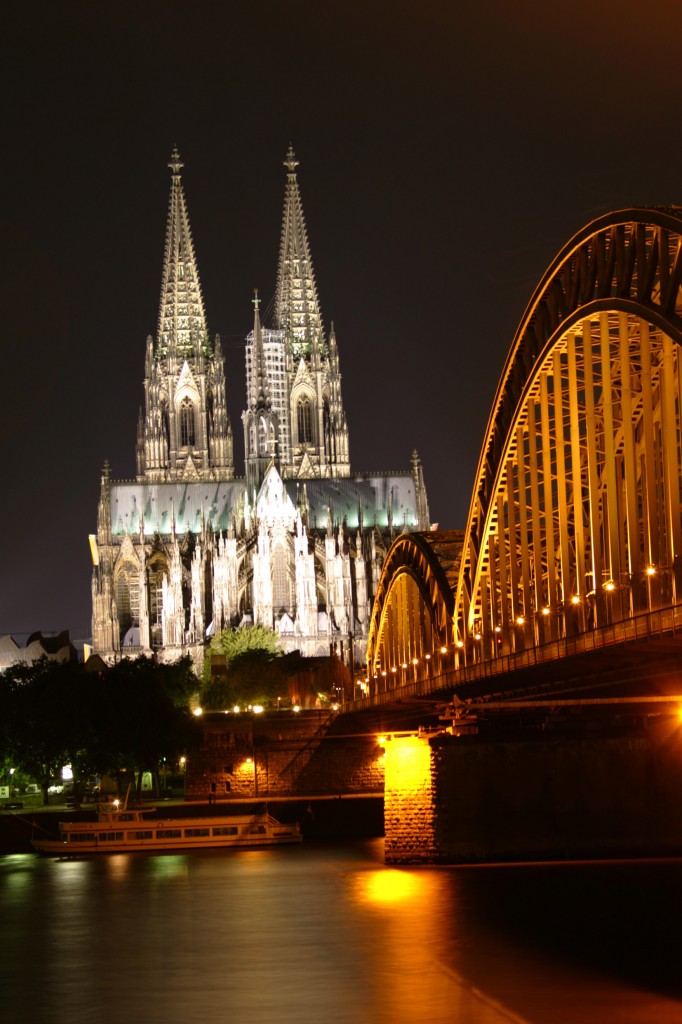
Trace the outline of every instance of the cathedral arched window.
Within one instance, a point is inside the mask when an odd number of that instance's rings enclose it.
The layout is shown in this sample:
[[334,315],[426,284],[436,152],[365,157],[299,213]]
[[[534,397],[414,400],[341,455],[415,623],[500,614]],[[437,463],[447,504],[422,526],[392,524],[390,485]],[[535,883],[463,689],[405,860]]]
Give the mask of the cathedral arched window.
[[130,628],[139,626],[139,573],[136,567],[130,562],[125,562],[118,573],[116,581],[116,602],[121,640]]
[[312,403],[308,397],[304,396],[297,402],[297,416],[298,438],[299,444],[308,444],[313,442],[312,423]]
[[258,423],[258,453],[261,455],[266,456],[271,454],[271,450],[270,439],[271,435],[268,422],[261,416]]
[[183,399],[180,408],[180,442],[183,447],[195,445],[195,427],[194,408],[190,399],[187,397]]
[[149,622],[153,632],[155,626],[161,628],[163,613],[163,578],[167,571],[167,566],[163,560],[158,558],[149,564],[147,573],[148,591]]
[[273,605],[274,610],[280,612],[288,609],[290,602],[290,597],[289,580],[286,551],[281,547],[278,546],[273,552],[272,557],[272,583]]
[[323,432],[325,452],[327,458],[331,460],[332,456],[332,442],[331,419],[328,399],[325,397],[323,407]]
[[164,455],[167,458],[170,447],[170,423],[169,418],[168,405],[166,401],[162,401],[161,406],[161,421],[164,439],[166,444]]

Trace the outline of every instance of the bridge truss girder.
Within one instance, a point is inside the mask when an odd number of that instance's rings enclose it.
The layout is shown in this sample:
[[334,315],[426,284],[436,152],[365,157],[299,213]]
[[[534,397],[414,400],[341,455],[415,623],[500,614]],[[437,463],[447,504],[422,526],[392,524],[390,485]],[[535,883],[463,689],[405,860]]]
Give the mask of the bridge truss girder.
[[680,282],[682,278],[682,211],[631,210],[601,218],[578,235],[550,266],[523,318],[501,378],[482,449],[455,596],[454,639],[463,660],[483,660],[620,620],[652,607],[675,602],[682,595],[680,501],[680,391],[679,346],[682,341]]
[[389,550],[377,588],[369,627],[367,662],[368,668],[367,687],[372,679],[374,693],[411,678],[439,671],[442,660],[442,654],[450,643],[454,598],[453,590],[436,552],[420,533],[399,535]]
[[457,573],[446,576],[434,550],[418,535],[402,535],[389,551],[375,599],[369,635],[367,683],[375,694],[391,687],[390,672],[408,682],[412,660],[420,662],[419,678],[433,674],[435,652],[455,651],[454,668],[621,621],[636,613],[682,601],[681,395],[679,347],[682,343],[682,208],[632,209],[604,215],[577,234],[557,256],[540,282],[522,318],[503,369],[485,433]]

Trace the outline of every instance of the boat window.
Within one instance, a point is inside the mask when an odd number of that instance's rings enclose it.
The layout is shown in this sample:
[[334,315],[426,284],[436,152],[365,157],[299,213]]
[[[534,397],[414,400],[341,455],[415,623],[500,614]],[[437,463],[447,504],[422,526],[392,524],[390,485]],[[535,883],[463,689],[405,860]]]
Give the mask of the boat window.
[[107,841],[121,841],[123,838],[123,832],[108,832],[98,833],[98,838],[100,842]]
[[265,826],[261,825],[252,825],[248,830],[250,834],[265,834],[266,830]]
[[96,838],[95,833],[91,832],[82,832],[78,833],[70,833],[69,838],[71,842],[94,842]]
[[182,829],[163,829],[156,831],[156,838],[180,838],[182,835]]
[[201,837],[210,835],[210,828],[189,828],[184,830],[185,837]]
[[140,830],[133,833],[135,839],[141,840],[153,838],[153,834],[152,830]]
[[213,828],[213,836],[229,836],[238,834],[238,828],[234,826],[219,826]]

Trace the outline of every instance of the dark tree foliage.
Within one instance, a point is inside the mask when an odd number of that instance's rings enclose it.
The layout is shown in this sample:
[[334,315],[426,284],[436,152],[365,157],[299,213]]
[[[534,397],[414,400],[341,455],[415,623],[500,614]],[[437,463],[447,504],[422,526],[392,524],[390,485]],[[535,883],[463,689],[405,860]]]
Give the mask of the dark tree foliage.
[[45,659],[31,666],[16,666],[0,677],[0,757],[7,758],[41,784],[46,803],[47,788],[65,764],[71,764],[76,782],[92,775],[116,774],[123,769],[136,772],[149,770],[155,773],[162,759],[174,760],[200,743],[200,728],[189,708],[189,698],[198,686],[188,659],[173,665],[161,665],[154,659],[141,658],[134,661],[125,660],[95,673],[78,663],[61,664]]
[[204,710],[221,711],[236,705],[273,704],[278,698],[285,699],[289,696],[289,680],[303,671],[311,672],[310,660],[303,657],[298,651],[287,654],[273,653],[269,650],[254,648],[232,656],[226,675],[216,677],[209,683],[205,683],[200,692],[200,703]]
[[10,758],[18,769],[36,780],[41,786],[45,803],[50,780],[59,775],[63,765],[71,764],[77,774],[91,769],[87,750],[90,731],[87,684],[81,666],[74,662],[60,663],[43,658],[35,664],[14,666],[0,678],[0,702],[3,707],[3,726],[0,735],[4,756]]

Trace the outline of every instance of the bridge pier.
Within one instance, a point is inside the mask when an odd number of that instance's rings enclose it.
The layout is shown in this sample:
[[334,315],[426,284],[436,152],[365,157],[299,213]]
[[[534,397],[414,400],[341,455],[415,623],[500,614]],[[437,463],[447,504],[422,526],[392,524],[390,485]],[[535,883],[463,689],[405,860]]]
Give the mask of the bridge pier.
[[522,736],[511,732],[504,736],[455,736],[445,732],[392,737],[386,740],[385,777],[385,856],[387,863],[450,863],[636,856],[679,855],[682,850],[682,727],[677,720],[662,718],[652,725],[613,735],[606,729],[594,736],[587,724],[579,734]]

